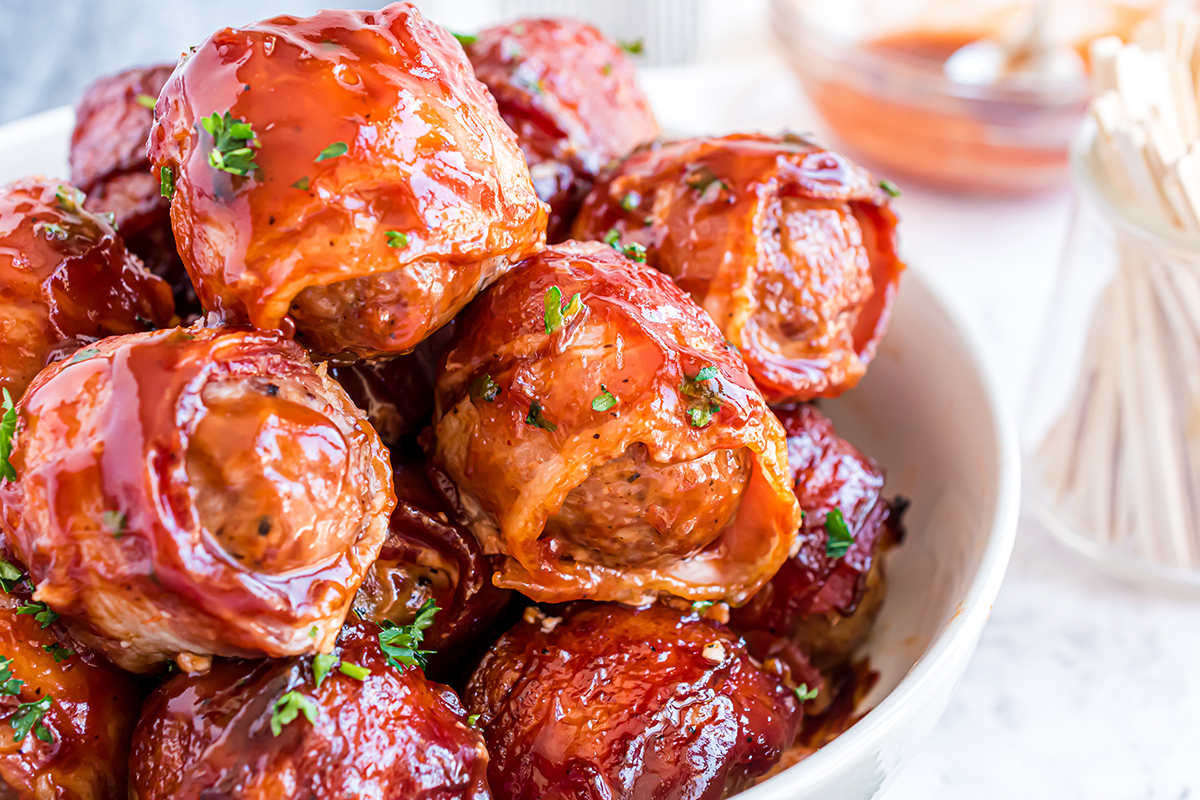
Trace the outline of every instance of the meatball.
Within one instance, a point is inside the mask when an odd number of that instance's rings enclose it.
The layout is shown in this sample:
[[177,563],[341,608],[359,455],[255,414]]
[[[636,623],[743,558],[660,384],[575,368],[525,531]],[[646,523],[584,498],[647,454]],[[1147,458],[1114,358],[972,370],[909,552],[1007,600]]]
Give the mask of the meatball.
[[137,258],[129,254],[113,226],[106,219],[84,210],[82,193],[67,183],[42,179],[28,179],[0,188],[0,387],[18,398],[64,340],[83,342],[110,335],[130,333],[168,324],[174,312],[170,289],[163,281],[146,271]]
[[890,186],[840,156],[793,135],[780,138],[752,134],[688,140],[637,151],[604,177],[586,200],[573,229],[574,237],[645,246],[648,264],[668,274],[714,317],[728,340],[738,347],[763,394],[772,405],[840,395],[860,380],[885,330],[903,264],[897,258],[894,216],[888,206]]
[[480,732],[469,726],[454,691],[426,679],[418,668],[392,665],[380,648],[376,625],[349,623],[331,656],[260,662],[222,661],[204,676],[179,675],[164,683],[146,702],[134,738],[130,767],[132,792],[140,800],[197,800],[218,796],[227,800],[302,798],[317,800],[358,800],[362,798],[413,798],[417,800],[488,800],[487,755]]
[[658,605],[638,610],[618,604],[580,604],[561,618],[531,614],[494,644],[468,682],[464,697],[468,711],[479,715],[491,760],[489,774],[493,794],[504,800],[538,800],[542,798],[653,798],[657,800],[717,800],[734,792],[771,767],[795,738],[803,715],[795,695],[779,679],[756,666],[740,639],[715,622]]
[[547,209],[536,197],[520,148],[452,35],[429,23],[408,3],[396,3],[378,11],[322,11],[310,18],[280,17],[240,29],[227,28],[206,39],[181,63],[162,91],[150,140],[150,158],[172,197],[171,215],[179,249],[205,308],[261,329],[295,329],[298,340],[314,352],[371,358],[405,353],[450,320],[479,290],[544,243]]
[[174,68],[173,63],[133,69],[101,78],[86,88],[75,110],[75,122],[70,151],[71,179],[87,196],[84,206],[95,214],[111,213],[128,249],[142,259],[146,267],[172,285],[177,312],[186,320],[203,313],[194,289],[177,252],[169,214],[170,203],[163,195],[158,178],[152,174],[146,152],[155,101]]
[[743,602],[774,574],[788,554],[800,515],[788,478],[784,434],[734,350],[727,346],[713,321],[666,277],[601,244],[567,244],[551,247],[520,265],[483,294],[460,322],[460,335],[444,359],[436,391],[434,460],[455,482],[461,507],[484,551],[506,556],[495,582],[543,602],[589,599],[641,603],[663,592],[692,600],[715,599]]
[[16,479],[0,483],[0,522],[37,588],[34,597],[61,614],[74,634],[127,670],[144,671],[171,657],[186,671],[206,669],[211,656],[283,656],[329,650],[363,576],[382,546],[394,500],[388,456],[374,431],[338,385],[310,363],[301,348],[274,333],[192,327],[106,339],[41,373],[18,404],[16,441],[11,460]]
[[796,494],[804,513],[799,550],[744,607],[732,610],[730,627],[746,636],[756,657],[766,658],[777,637],[794,641],[814,667],[825,671],[845,663],[867,639],[887,588],[880,554],[903,537],[902,517],[907,501],[882,499],[884,476],[877,465],[836,434],[830,420],[811,404],[777,411],[788,437],[787,445]]
[[136,679],[115,669],[71,640],[49,611],[9,592],[0,596],[0,796],[18,798],[55,798],[63,800],[122,800],[128,797],[127,772],[130,743],[143,693]]
[[398,500],[383,548],[367,574],[353,605],[360,618],[399,625],[411,624],[426,601],[433,600],[439,610],[431,627],[425,633],[425,645],[436,653],[430,658],[429,674],[454,678],[467,660],[482,651],[495,621],[511,605],[515,593],[495,587],[490,580],[493,570],[470,531],[456,521],[453,509],[431,484],[421,457],[393,453],[394,483]]
[[528,19],[484,30],[466,47],[477,76],[495,97],[503,120],[512,128],[528,163],[537,195],[551,207],[547,237],[552,244],[566,240],[579,206],[604,168],[636,147],[656,139],[660,131],[637,80],[634,66],[621,47],[586,22],[570,19]]

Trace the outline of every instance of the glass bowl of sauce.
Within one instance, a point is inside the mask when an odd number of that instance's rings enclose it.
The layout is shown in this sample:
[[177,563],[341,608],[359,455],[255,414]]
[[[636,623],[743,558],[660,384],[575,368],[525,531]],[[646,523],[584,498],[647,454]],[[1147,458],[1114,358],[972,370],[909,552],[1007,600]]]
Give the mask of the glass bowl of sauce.
[[[1052,78],[973,85],[951,81],[942,70],[947,59],[963,46],[981,39],[1009,36],[1029,17],[1031,2],[971,0],[771,0],[772,20],[785,52],[813,103],[848,149],[883,172],[949,189],[1002,194],[1032,193],[1064,186],[1068,177],[1068,151],[1071,139],[1086,111],[1089,93],[1086,80]],[[1072,48],[1086,59],[1086,43],[1094,37],[1114,33],[1126,39],[1135,24],[1158,9],[1157,1],[1112,3],[1101,0],[1061,2],[1051,4],[1044,31],[1049,46]]]

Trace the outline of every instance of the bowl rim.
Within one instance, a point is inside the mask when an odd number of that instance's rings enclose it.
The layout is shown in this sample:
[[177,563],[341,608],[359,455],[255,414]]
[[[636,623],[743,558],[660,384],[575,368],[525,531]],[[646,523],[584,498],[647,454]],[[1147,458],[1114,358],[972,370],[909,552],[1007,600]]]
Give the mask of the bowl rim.
[[935,685],[951,680],[957,683],[962,674],[954,674],[956,660],[973,652],[1004,578],[1014,546],[1021,505],[1021,454],[1015,422],[1001,398],[998,378],[988,368],[976,335],[961,313],[915,270],[910,268],[903,279],[902,292],[924,293],[957,332],[985,396],[985,406],[996,444],[997,487],[995,509],[980,565],[955,613],[896,687],[850,728],[804,760],[737,796],[751,800],[766,800],[829,779],[912,715]]

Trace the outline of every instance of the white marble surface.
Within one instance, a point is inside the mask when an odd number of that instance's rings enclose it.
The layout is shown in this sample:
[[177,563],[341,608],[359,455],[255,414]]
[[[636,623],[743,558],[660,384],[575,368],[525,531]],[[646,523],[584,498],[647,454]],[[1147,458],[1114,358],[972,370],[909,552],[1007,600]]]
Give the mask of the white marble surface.
[[[888,794],[888,800],[948,800],[1200,798],[1200,605],[1148,595],[1105,578],[1058,544],[1034,521],[1024,520],[1008,577],[969,671],[934,735]],[[906,259],[966,314],[1015,414],[1023,398],[1069,217],[1068,193],[1026,200],[995,200],[943,195],[908,186],[898,204]],[[227,0],[180,4],[167,26],[154,18],[164,6],[139,0],[85,3],[80,0],[47,0],[33,13],[34,0],[0,0],[0,52],[12,44],[17,17],[59,21],[84,44],[33,29],[28,38],[60,41],[56,56],[15,66],[11,50],[0,54],[0,117],[10,118],[71,100],[73,88],[97,74],[137,62],[165,58],[221,22],[239,22],[252,15],[247,5],[302,11],[322,4],[309,0],[232,3]],[[762,0],[741,0],[716,10],[704,62],[689,67],[650,71],[645,78],[665,127],[677,133],[788,128],[824,132],[784,64],[767,46]],[[129,45],[79,34],[90,28],[125,30]],[[69,52],[75,66],[56,67]]]

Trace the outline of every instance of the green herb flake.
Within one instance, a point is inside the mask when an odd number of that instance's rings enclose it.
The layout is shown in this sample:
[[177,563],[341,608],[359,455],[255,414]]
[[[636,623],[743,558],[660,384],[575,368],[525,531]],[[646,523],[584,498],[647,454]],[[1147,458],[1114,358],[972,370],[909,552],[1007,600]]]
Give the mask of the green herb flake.
[[329,672],[336,666],[338,662],[336,657],[330,654],[319,654],[314,657],[312,666],[316,688],[319,689]]
[[46,604],[39,602],[29,602],[18,608],[17,615],[32,615],[37,622],[41,624],[41,628],[44,629],[59,619],[60,615],[49,608]]
[[799,702],[806,702],[815,699],[818,695],[818,688],[809,689],[806,683],[803,683],[793,689]]
[[708,384],[720,374],[717,367],[711,365],[703,368],[694,376],[689,377],[685,375],[684,380],[680,387],[680,393],[688,402],[686,414],[693,427],[702,428],[710,424],[713,417],[721,408],[720,387]]
[[341,673],[353,679],[361,682],[370,674],[370,670],[362,666],[350,663],[342,662],[338,668]]
[[3,415],[0,419],[0,477],[9,481],[16,481],[17,475],[15,470],[10,461],[13,448],[13,441],[16,435],[17,415],[9,390],[5,387],[2,391],[3,401],[0,406],[3,410]]
[[543,408],[538,400],[534,400],[531,404],[526,420],[526,424],[552,432],[557,431],[557,425],[549,420],[545,417]]
[[127,528],[127,518],[125,513],[107,510],[101,514],[101,523],[104,529],[117,539],[121,539]]
[[297,718],[302,712],[311,724],[316,724],[319,708],[317,703],[312,699],[296,691],[289,691],[276,701],[270,721],[270,728],[274,736],[279,736],[283,727]]
[[434,651],[419,649],[426,629],[430,627],[439,609],[433,600],[429,599],[421,606],[415,619],[409,626],[398,626],[387,620],[380,623],[379,641],[381,649],[388,657],[388,664],[402,670],[406,667],[419,667],[423,670],[427,665],[427,656]]
[[485,374],[478,377],[471,383],[469,391],[472,399],[493,402],[500,392],[500,387],[492,378],[489,374]]
[[879,187],[891,197],[896,198],[901,196],[901,191],[892,181],[885,179],[879,182]]
[[826,547],[826,554],[828,558],[835,559],[843,557],[848,551],[854,540],[853,536],[840,509],[834,508],[825,516],[824,527],[828,535]]
[[468,715],[466,722],[467,725],[474,728],[478,727],[478,723],[481,716],[479,713]]
[[348,151],[348,146],[346,142],[339,141],[331,144],[324,148],[313,162],[318,163],[326,160],[344,156]]
[[640,194],[634,191],[630,191],[623,196],[620,202],[621,208],[628,212],[632,212],[636,210],[640,204],[641,200]]
[[647,251],[645,247],[639,243],[634,242],[624,246],[623,252],[626,257],[638,263],[645,263],[647,259]]
[[56,191],[56,199],[59,209],[68,213],[79,213],[87,196],[80,190],[59,184]]
[[544,293],[545,325],[546,334],[551,334],[559,330],[577,314],[582,310],[584,304],[579,293],[574,294],[566,305],[562,305],[562,293],[558,286],[552,286]]
[[53,743],[53,736],[48,728],[44,724],[44,717],[49,710],[52,702],[50,695],[46,695],[37,701],[19,704],[8,720],[14,732],[14,742],[21,742],[32,731],[36,738],[46,743]]
[[620,232],[616,227],[611,227],[606,233],[603,238],[603,241],[615,249],[621,249],[620,241],[621,237]]
[[74,655],[74,652],[59,643],[49,645],[42,645],[43,649],[53,657],[56,663],[61,663]]
[[395,231],[386,231],[387,246],[394,248],[405,248],[409,243],[409,238],[406,233]]
[[318,627],[315,625],[313,625],[308,632],[308,636],[314,639],[318,637],[319,631]]
[[694,612],[702,614],[714,605],[716,601],[710,600],[704,600],[702,601],[697,601],[693,602],[691,609]]
[[607,388],[604,384],[600,384],[601,394],[593,398],[591,405],[594,411],[603,412],[610,410],[616,405],[617,401],[615,397]]
[[14,677],[12,667],[14,662],[12,658],[6,657],[0,657],[0,695],[7,696],[18,696],[21,690],[24,681]]
[[644,40],[640,38],[639,39],[627,41],[621,41],[620,44],[621,48],[626,52],[632,55],[642,55],[644,52]]
[[728,185],[716,175],[714,171],[707,165],[700,165],[689,170],[689,176],[686,182],[689,187],[700,195],[699,202],[708,202],[716,199],[729,191]]
[[465,49],[476,43],[478,37],[474,35],[455,33],[451,33]]
[[309,191],[310,180],[308,176],[305,176],[291,184],[292,187],[305,192]]
[[86,348],[76,352],[67,364],[72,364],[87,360],[98,355],[100,351],[96,348]]
[[213,168],[239,176],[245,176],[258,169],[252,147],[258,147],[255,134],[250,124],[243,120],[233,117],[227,110],[222,117],[215,112],[209,117],[201,118],[201,124],[214,140],[214,145],[208,156],[208,162]]
[[607,62],[600,67],[601,74],[607,76],[611,74],[613,68],[611,62]]
[[146,94],[138,94],[135,98],[137,104],[152,111],[154,110],[156,103],[156,98]]
[[0,559],[0,586],[6,593],[11,591],[24,577],[24,573],[17,567],[4,559]]
[[44,235],[46,239],[53,241],[63,241],[67,239],[68,235],[66,231],[61,225],[55,223],[37,222],[34,227],[34,231],[35,235]]
[[164,166],[160,168],[160,196],[169,199],[173,198],[175,189],[173,172],[170,166]]

